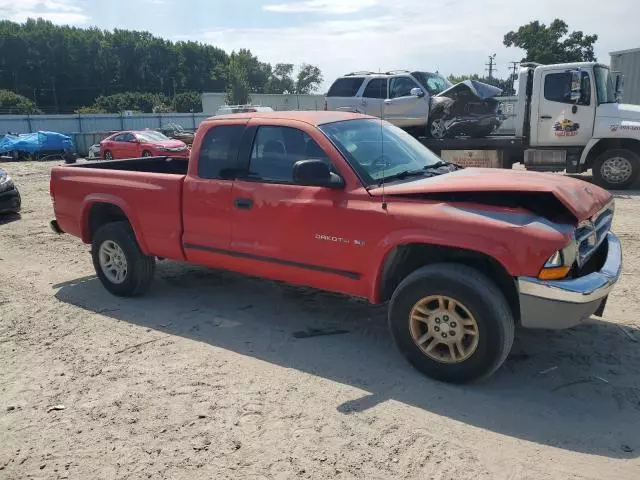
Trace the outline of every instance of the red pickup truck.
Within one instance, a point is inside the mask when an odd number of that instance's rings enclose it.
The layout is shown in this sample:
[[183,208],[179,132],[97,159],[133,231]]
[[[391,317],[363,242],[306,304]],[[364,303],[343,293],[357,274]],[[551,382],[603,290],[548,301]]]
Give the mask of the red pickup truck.
[[619,240],[610,231],[614,210],[612,195],[595,185],[558,175],[487,169],[466,169],[443,161],[408,134],[385,121],[347,112],[272,112],[217,116],[200,125],[189,159],[151,158],[83,163],[52,168],[50,188],[56,217],[51,226],[59,233],[68,232],[91,244],[94,267],[105,288],[117,296],[141,295],[151,284],[157,257],[186,261],[365,298],[374,303],[389,302],[389,325],[400,350],[414,366],[432,378],[453,382],[466,382],[488,376],[500,366],[510,351],[516,326],[553,329],[570,327],[593,314],[601,314],[609,292],[620,275],[622,258]]

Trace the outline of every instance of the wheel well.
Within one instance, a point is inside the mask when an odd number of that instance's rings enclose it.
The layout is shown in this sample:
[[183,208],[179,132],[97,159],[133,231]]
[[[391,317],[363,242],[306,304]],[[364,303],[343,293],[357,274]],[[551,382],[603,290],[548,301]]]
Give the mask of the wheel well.
[[386,301],[390,299],[393,293],[402,280],[417,269],[427,265],[447,262],[464,264],[483,273],[493,280],[505,296],[516,322],[520,322],[520,310],[518,293],[515,280],[498,261],[486,255],[474,251],[436,245],[416,244],[406,244],[394,248],[387,256],[383,269],[381,283],[379,287],[381,301]]
[[102,226],[108,223],[119,221],[125,221],[129,224],[129,219],[121,208],[115,205],[107,203],[96,203],[91,206],[88,217],[89,235],[88,241],[91,242],[96,231]]
[[619,148],[627,149],[632,151],[639,155],[640,155],[640,141],[638,140],[626,138],[607,138],[605,139],[601,139],[588,153],[585,164],[585,169],[593,168],[592,167],[595,161],[601,154],[608,150]]

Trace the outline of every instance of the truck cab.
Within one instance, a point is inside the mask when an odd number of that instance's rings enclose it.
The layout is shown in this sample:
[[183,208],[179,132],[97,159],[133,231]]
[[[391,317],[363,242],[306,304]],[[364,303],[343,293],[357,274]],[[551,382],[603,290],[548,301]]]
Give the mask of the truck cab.
[[525,166],[532,170],[565,170],[575,173],[583,172],[591,168],[597,181],[608,188],[625,188],[637,179],[640,168],[640,106],[622,104],[618,102],[622,77],[614,75],[606,65],[589,62],[550,65],[523,64],[518,79],[519,94],[516,124],[516,136],[528,140],[528,148],[525,152]]

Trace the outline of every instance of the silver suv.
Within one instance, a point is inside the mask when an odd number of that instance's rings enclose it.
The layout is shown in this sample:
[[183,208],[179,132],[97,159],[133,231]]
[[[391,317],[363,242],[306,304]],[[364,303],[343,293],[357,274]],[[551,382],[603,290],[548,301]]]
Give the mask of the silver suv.
[[438,94],[451,87],[452,83],[438,73],[399,70],[384,73],[366,72],[356,72],[345,75],[337,79],[330,88],[325,99],[325,110],[344,110],[363,113],[383,118],[397,126],[407,130],[416,130],[423,133],[428,123],[431,96]]

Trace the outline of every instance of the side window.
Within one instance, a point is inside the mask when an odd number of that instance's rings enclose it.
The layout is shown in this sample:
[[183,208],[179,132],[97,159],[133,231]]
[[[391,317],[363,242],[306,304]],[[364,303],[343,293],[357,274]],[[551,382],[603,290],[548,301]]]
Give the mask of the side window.
[[327,97],[352,97],[356,95],[362,84],[364,80],[364,77],[344,77],[336,80],[330,88],[327,94]]
[[234,177],[240,142],[245,129],[245,125],[218,125],[208,130],[203,139],[201,144],[198,165],[198,176],[201,178],[216,179],[230,179]]
[[363,93],[363,97],[369,98],[382,99],[387,99],[387,79],[383,78],[375,78],[370,80],[365,89]]
[[130,142],[134,140],[135,140],[135,136],[131,133],[127,133],[123,135],[120,141],[126,142]]
[[124,134],[119,134],[115,136],[110,140],[117,142],[125,141],[122,139],[124,138]]
[[329,163],[328,157],[322,148],[306,133],[295,128],[275,126],[264,126],[259,128],[253,146],[249,169],[249,178],[279,183],[293,183],[293,166],[298,160],[319,159]]
[[391,79],[390,93],[389,98],[397,98],[401,97],[410,96],[410,90],[419,86],[411,79],[407,77],[396,77]]
[[[572,76],[570,72],[560,72],[545,75],[544,88],[544,99],[551,101],[572,104],[571,97],[571,86]],[[591,84],[588,72],[582,72],[581,81],[581,86],[582,94],[578,104],[583,105],[590,105],[591,89]]]

